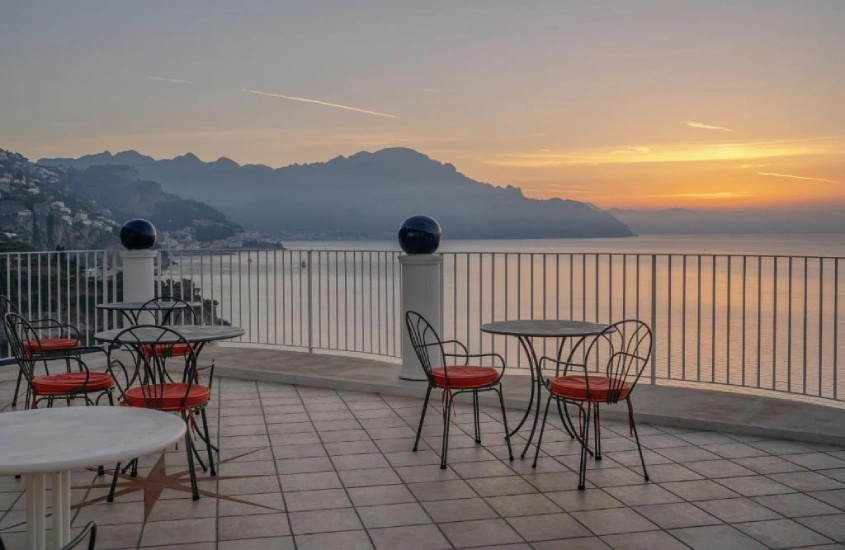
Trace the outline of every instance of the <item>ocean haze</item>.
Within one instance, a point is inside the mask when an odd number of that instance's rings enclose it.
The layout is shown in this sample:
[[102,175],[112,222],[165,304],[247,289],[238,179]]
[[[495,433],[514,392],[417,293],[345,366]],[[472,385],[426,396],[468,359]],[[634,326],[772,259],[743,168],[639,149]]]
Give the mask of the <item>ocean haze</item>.
[[845,233],[845,205],[831,205],[812,208],[797,208],[793,209],[777,208],[766,209],[758,208],[753,209],[743,208],[716,210],[669,209],[651,210],[610,209],[608,211],[638,234],[808,234]]

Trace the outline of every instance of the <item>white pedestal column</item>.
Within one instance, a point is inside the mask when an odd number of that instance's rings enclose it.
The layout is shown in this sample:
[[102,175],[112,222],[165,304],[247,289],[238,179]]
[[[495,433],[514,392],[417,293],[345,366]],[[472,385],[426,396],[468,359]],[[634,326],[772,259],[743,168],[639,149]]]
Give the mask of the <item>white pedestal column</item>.
[[[126,250],[121,253],[123,266],[123,302],[145,302],[155,297],[155,260],[158,252],[151,250]],[[142,324],[155,323],[155,317],[149,313],[140,313],[138,322]]]
[[423,316],[437,332],[441,333],[441,297],[442,293],[441,282],[441,274],[442,256],[434,254],[421,254],[419,255],[400,255],[399,260],[401,265],[402,281],[402,301],[400,329],[402,333],[402,366],[399,377],[406,380],[421,381],[428,380],[410,341],[405,322],[405,311],[414,311]]

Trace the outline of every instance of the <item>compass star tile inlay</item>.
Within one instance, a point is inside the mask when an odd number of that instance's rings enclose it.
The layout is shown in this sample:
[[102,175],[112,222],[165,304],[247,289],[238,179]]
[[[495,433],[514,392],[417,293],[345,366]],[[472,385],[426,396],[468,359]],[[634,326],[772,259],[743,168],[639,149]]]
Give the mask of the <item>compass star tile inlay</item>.
[[[118,474],[118,481],[114,498],[115,502],[119,502],[122,496],[142,491],[144,498],[144,520],[148,519],[164,490],[168,489],[185,493],[191,496],[190,472],[187,468],[168,475],[165,463],[165,454],[161,453],[147,476],[133,476],[122,472]],[[266,509],[272,511],[282,511],[275,508],[247,500],[206,490],[201,488],[203,482],[219,480],[229,480],[262,477],[255,475],[240,475],[232,476],[220,475],[214,476],[202,475],[201,469],[197,467],[197,482],[200,487],[199,491],[200,497],[207,497],[239,503]],[[105,479],[110,481],[78,487],[93,489],[110,489],[114,470],[107,470]],[[244,452],[218,462],[218,466],[229,463],[263,450],[259,448]],[[106,501],[108,496],[103,496],[83,501],[72,507],[76,509]]]

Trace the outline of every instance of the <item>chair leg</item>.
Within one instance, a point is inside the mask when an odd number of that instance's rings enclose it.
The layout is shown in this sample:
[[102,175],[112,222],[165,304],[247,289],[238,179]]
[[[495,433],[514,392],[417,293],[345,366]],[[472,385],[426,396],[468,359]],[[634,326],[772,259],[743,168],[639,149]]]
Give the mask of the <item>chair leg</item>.
[[213,455],[207,418],[205,407],[201,408],[201,416],[203,424],[205,435],[207,452],[209,464],[210,472],[210,476],[216,476],[216,472]]
[[419,424],[413,449],[415,453],[417,450],[420,437],[423,426],[429,400],[432,389],[432,387],[430,384],[427,389],[422,410]]
[[595,454],[594,456],[595,460],[602,460],[601,447],[600,430],[599,407],[599,403],[595,402],[593,405],[594,411],[594,427],[595,449]]
[[649,479],[643,453],[634,419],[632,403],[631,402],[630,397],[626,398],[629,412],[629,420],[631,428],[635,437],[642,466],[644,479],[648,481]]
[[443,412],[444,429],[442,439],[441,464],[441,469],[446,469],[447,463],[448,442],[450,426],[450,416],[453,398],[451,394],[448,390],[444,389],[445,395],[445,406]]
[[477,444],[481,444],[480,425],[480,415],[478,397],[478,393],[476,389],[471,393],[473,393],[474,426],[475,432],[475,441]]
[[533,460],[532,468],[536,468],[538,460],[543,435],[547,420],[548,413],[550,405],[552,399],[552,395],[550,394],[547,400],[547,404],[545,410],[538,438],[536,445],[534,461]]
[[[188,459],[188,467],[192,491],[192,499],[195,501],[200,499],[197,485],[196,474],[194,463],[194,453],[191,436],[190,425],[185,434],[186,451]],[[183,418],[188,425],[188,420],[183,411]]]
[[589,409],[584,416],[585,417],[584,434],[582,441],[582,446],[579,470],[579,479],[578,490],[585,490],[586,473],[586,462],[588,447],[590,421],[591,415]]
[[[23,371],[19,369],[14,393],[12,403],[12,407],[16,406],[20,388],[23,376]],[[28,396],[28,389],[27,394]]]
[[513,461],[514,459],[509,433],[509,429],[508,427],[505,406],[501,386],[495,389],[498,395],[500,402],[505,433],[505,438],[508,449],[509,457],[509,461]]
[[109,494],[108,493],[107,500],[109,502],[113,502],[117,483],[120,470],[121,463],[117,463],[115,466]]

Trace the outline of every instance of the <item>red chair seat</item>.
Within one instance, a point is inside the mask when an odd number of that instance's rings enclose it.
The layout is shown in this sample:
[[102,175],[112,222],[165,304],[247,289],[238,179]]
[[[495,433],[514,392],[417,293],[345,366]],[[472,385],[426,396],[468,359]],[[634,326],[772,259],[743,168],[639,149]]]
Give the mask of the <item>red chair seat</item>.
[[[619,392],[618,399],[624,399],[631,389],[627,382],[619,382],[621,381],[604,376],[590,376],[586,377],[581,375],[568,375],[553,379],[550,384],[550,389],[552,393],[562,398],[580,401],[607,402],[611,388],[611,380],[614,380],[612,389]],[[589,396],[587,390],[587,382],[589,382]]]
[[23,349],[28,356],[35,354],[63,351],[81,347],[81,343],[78,339],[70,338],[42,338],[37,340],[33,339],[29,340],[23,342]]
[[[156,357],[168,357],[185,356],[189,354],[189,350],[192,346],[190,344],[182,343],[175,343],[173,344],[156,344],[154,349]],[[152,357],[153,353],[153,345],[143,345],[141,348],[142,353],[148,358]],[[194,344],[193,348],[196,353],[197,347],[198,346]]]
[[137,386],[128,389],[124,395],[125,404],[135,407],[150,408],[172,411],[176,411],[194,408],[205,404],[210,398],[210,389],[206,386],[195,384],[190,385],[185,383],[166,383],[157,385]]
[[450,366],[443,368],[444,367],[432,369],[432,373],[435,383],[438,387],[447,387],[459,389],[467,389],[478,388],[490,385],[496,383],[499,378],[499,372],[495,369],[491,367],[469,366]]
[[39,395],[67,395],[82,390],[86,392],[100,391],[113,388],[115,384],[113,379],[108,373],[99,373],[91,372],[89,376],[82,372],[74,372],[60,374],[40,376],[35,378],[32,383],[33,392]]

